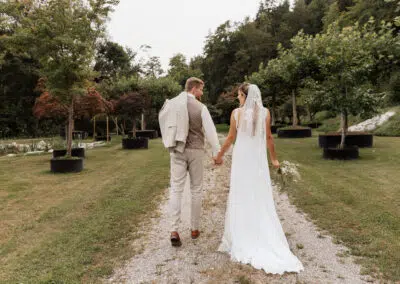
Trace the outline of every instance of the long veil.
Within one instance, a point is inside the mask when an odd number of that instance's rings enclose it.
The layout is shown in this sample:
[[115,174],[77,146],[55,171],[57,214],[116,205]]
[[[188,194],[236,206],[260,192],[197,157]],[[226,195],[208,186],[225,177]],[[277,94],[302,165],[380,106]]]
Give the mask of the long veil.
[[243,136],[252,137],[253,139],[257,139],[264,140],[265,136],[265,117],[266,113],[262,103],[261,93],[257,85],[251,84],[248,90],[248,94],[244,105],[240,112],[239,122],[238,127],[238,137]]

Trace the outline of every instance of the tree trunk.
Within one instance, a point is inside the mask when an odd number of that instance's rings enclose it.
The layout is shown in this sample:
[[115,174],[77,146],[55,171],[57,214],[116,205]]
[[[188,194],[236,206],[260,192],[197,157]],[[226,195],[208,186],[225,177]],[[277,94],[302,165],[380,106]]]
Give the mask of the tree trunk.
[[292,102],[293,118],[293,127],[296,127],[298,124],[297,112],[296,103],[296,92],[294,89],[292,92]]
[[123,134],[122,127],[119,126],[118,121],[118,117],[111,116],[111,118],[113,121],[115,125],[116,129],[116,133],[117,137],[119,135],[119,131],[121,130],[121,134],[122,132]]
[[73,109],[74,103],[74,98],[72,98],[71,104],[69,108],[68,115],[68,127],[67,146],[67,157],[71,157],[72,145],[72,135],[74,119],[73,120],[74,112],[74,107]]
[[314,121],[313,120],[313,118],[309,107],[307,106],[306,108],[308,117],[310,122]]
[[116,131],[117,137],[119,134],[119,130],[118,121],[118,117],[116,117],[114,123],[115,121]]
[[145,116],[144,113],[142,113],[141,118],[141,130],[145,130],[146,128]]
[[65,138],[67,141],[68,133],[68,118],[67,121],[65,123],[65,132],[64,130],[65,134]]
[[[343,149],[345,145],[345,140],[348,128],[348,114],[346,109],[342,109],[341,116],[341,139],[340,148]],[[344,99],[348,98],[347,97],[347,87],[345,84],[344,91]]]
[[276,121],[276,114],[275,109],[276,107],[275,96],[273,96],[272,99],[271,115],[271,125],[275,125]]
[[93,120],[93,139],[95,142],[96,134],[96,118],[94,115]]
[[345,140],[348,128],[348,118],[347,111],[345,110],[343,110],[341,114],[341,139],[340,148],[343,149],[345,145]]
[[109,118],[107,114],[106,121],[106,136],[107,134],[106,138],[106,141],[109,142]]
[[135,138],[136,138],[136,120],[137,119],[133,118],[133,122],[132,133],[132,137]]
[[125,136],[126,122],[124,118],[123,121],[121,123],[121,133],[124,138]]

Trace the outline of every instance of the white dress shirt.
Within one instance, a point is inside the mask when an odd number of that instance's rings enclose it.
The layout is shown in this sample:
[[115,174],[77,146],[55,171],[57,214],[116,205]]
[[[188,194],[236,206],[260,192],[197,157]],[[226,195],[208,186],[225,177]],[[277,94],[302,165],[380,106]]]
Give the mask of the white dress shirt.
[[[211,116],[209,112],[207,107],[203,104],[202,112],[201,113],[202,123],[206,139],[211,145],[213,154],[213,158],[214,156],[215,158],[220,150],[220,145],[216,129]],[[188,96],[195,98],[194,94],[188,93]]]

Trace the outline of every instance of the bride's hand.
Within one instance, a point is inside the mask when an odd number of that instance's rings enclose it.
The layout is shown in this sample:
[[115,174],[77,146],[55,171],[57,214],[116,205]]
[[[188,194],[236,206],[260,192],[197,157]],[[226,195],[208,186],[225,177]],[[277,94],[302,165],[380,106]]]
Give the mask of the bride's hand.
[[217,157],[213,157],[214,163],[217,165],[221,165],[223,162],[223,160],[221,156],[219,155],[215,156]]
[[281,168],[280,167],[280,164],[278,160],[272,160],[272,165],[277,169]]

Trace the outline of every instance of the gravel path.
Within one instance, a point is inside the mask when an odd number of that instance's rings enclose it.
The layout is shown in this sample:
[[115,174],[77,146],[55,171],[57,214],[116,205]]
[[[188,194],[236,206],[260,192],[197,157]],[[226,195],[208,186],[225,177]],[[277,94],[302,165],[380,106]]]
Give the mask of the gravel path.
[[216,252],[222,235],[227,196],[229,191],[229,182],[231,159],[230,153],[227,153],[224,165],[220,167],[212,165],[209,149],[207,151],[210,158],[205,161],[204,190],[203,208],[201,226],[201,236],[196,240],[190,239],[190,227],[189,223],[190,209],[190,201],[188,192],[185,188],[183,205],[182,224],[179,231],[183,244],[180,248],[171,247],[169,240],[168,211],[168,191],[166,190],[158,213],[151,221],[141,225],[141,238],[135,240],[131,248],[139,253],[123,266],[117,269],[112,277],[104,282],[119,283],[353,283],[371,283],[375,282],[369,276],[360,276],[360,267],[354,263],[353,257],[348,254],[348,249],[340,245],[334,244],[331,237],[319,231],[305,214],[301,213],[295,206],[291,205],[287,195],[281,192],[274,185],[274,197],[278,212],[291,249],[301,260],[306,270],[298,274],[270,275],[246,265],[231,262],[227,254]]

